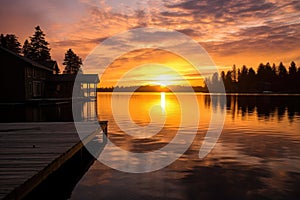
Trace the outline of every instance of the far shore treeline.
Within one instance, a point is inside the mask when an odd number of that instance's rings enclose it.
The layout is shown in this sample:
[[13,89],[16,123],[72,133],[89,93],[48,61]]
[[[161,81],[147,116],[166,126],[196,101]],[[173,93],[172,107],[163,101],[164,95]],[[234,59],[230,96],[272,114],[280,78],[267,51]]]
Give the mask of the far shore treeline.
[[253,68],[248,68],[244,65],[241,69],[237,69],[234,64],[233,69],[226,72],[222,71],[220,77],[216,72],[212,77],[205,80],[205,84],[211,86],[211,88],[217,87],[223,81],[226,92],[231,93],[263,93],[261,92],[270,93],[300,93],[300,67],[297,68],[296,64],[293,60],[288,67],[284,66],[282,62],[279,63],[279,65],[273,64],[271,67],[270,63],[262,64],[264,63],[259,64],[256,72]]

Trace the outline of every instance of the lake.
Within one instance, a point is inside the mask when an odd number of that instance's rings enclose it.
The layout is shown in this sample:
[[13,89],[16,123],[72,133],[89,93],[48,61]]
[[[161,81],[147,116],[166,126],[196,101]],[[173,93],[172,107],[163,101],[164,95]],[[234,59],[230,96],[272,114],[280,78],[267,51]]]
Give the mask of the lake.
[[[111,168],[97,161],[92,165],[74,189],[70,198],[74,200],[79,199],[300,199],[300,112],[300,95],[228,95],[225,102],[217,94],[211,97],[206,94],[197,94],[198,108],[193,105],[187,105],[192,109],[198,109],[200,114],[200,121],[196,127],[188,123],[179,124],[184,117],[192,120],[196,116],[183,114],[178,100],[174,94],[168,93],[134,93],[129,102],[130,119],[117,112],[119,120],[114,120],[111,104],[111,93],[98,93],[97,107],[99,120],[109,120],[109,140],[117,146],[126,151],[137,152],[151,152],[166,146],[175,136],[179,127],[188,134],[196,129],[197,133],[189,149],[174,162],[167,166],[154,172],[144,173],[132,173],[122,172]],[[223,130],[212,151],[204,159],[199,159],[199,150],[203,142],[211,120],[212,112],[222,115],[226,114]],[[158,133],[148,138],[136,138],[127,134],[120,129],[118,125],[130,124],[131,120],[141,127],[140,133],[143,134],[144,127],[150,124],[151,118],[155,121],[150,125],[158,129]],[[123,165],[127,158],[125,154],[120,156],[111,148],[108,155],[116,167]],[[118,93],[114,106],[126,107],[125,100],[128,95],[127,93]],[[179,93],[181,99],[191,99],[191,94]],[[151,165],[152,160],[142,164]]]

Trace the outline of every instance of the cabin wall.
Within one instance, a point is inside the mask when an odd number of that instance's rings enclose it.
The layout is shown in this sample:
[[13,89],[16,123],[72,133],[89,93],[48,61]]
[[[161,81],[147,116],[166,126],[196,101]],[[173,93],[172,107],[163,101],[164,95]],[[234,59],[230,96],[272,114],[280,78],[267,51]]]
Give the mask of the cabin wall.
[[46,70],[45,70],[32,66],[28,65],[30,66],[26,66],[25,71],[25,81],[26,95],[26,99],[28,100],[36,98],[42,98],[46,96],[46,91],[45,87],[47,78],[50,72]]
[[25,99],[25,89],[24,85],[25,81],[24,79],[25,74],[24,65],[26,63],[19,59],[16,59],[15,56],[1,49],[0,50],[0,70],[1,68],[0,77],[0,88],[1,92],[0,99],[1,102],[17,102],[24,101]]

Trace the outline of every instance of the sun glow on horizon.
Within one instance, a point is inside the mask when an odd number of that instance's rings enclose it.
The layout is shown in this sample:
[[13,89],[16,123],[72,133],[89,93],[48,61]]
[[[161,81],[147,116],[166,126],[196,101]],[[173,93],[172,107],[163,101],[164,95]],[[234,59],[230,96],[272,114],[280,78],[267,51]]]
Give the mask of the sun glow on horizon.
[[[154,85],[158,86],[165,87],[173,85],[192,85],[197,86],[202,85],[203,81],[202,77],[196,69],[188,62],[183,58],[170,52],[165,51],[157,49],[142,49],[142,50],[130,52],[117,59],[112,63],[106,69],[100,77],[100,82],[99,87],[105,88],[106,87],[114,87],[118,86],[121,87]],[[121,82],[120,79],[124,79]],[[128,74],[126,73],[131,72]]]

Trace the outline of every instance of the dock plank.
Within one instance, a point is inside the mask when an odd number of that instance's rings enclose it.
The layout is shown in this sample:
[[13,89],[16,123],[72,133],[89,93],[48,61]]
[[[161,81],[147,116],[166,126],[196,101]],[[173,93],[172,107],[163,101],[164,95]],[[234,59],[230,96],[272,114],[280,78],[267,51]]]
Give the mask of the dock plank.
[[21,199],[54,171],[60,167],[64,162],[70,158],[83,147],[83,144],[89,142],[99,130],[92,130],[91,126],[87,122],[83,126],[84,134],[82,143],[77,133],[73,122],[52,122],[48,123],[42,122],[44,123],[0,123],[0,199]]

